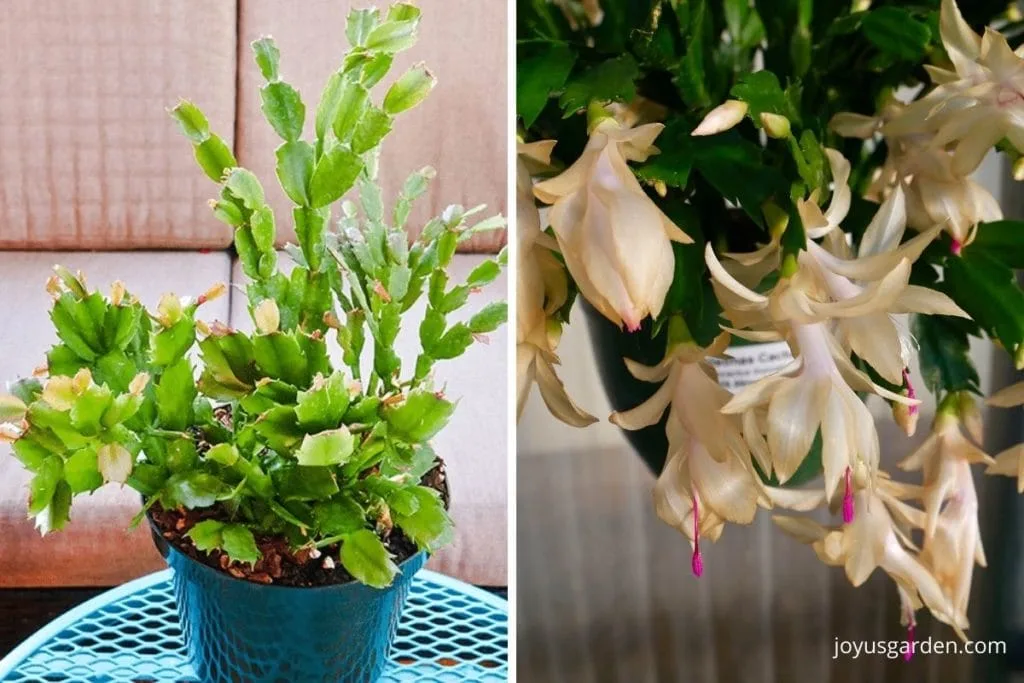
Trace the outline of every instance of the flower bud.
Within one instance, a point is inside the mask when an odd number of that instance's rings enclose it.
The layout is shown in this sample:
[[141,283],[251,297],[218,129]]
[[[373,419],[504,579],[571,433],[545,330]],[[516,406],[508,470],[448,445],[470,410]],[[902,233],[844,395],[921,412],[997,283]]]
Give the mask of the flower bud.
[[124,283],[119,280],[115,280],[111,286],[111,293],[110,297],[111,303],[115,306],[120,306],[125,298],[126,290]]
[[280,312],[276,302],[272,299],[266,299],[257,305],[253,312],[253,318],[257,328],[262,334],[271,334],[278,331],[280,324]]
[[144,391],[150,380],[149,374],[144,372],[136,375],[129,384],[129,392],[135,396],[139,396]]
[[765,218],[771,236],[773,240],[781,240],[783,234],[788,226],[789,220],[789,214],[773,201],[769,200],[762,207],[762,212]]
[[45,288],[48,294],[54,299],[59,299],[63,292],[61,281],[59,277],[54,275],[47,279],[46,286]]
[[1017,181],[1024,181],[1024,156],[1017,159],[1013,164],[1012,170],[1013,178]]
[[746,116],[748,109],[747,103],[737,100],[728,100],[708,113],[697,127],[690,135],[695,136],[705,136],[717,134],[733,128]]
[[75,394],[72,377],[58,376],[50,379],[43,388],[42,395],[42,400],[51,407],[57,410],[64,411],[68,410],[74,405],[75,399]]
[[80,271],[77,276],[64,266],[57,265],[53,267],[56,275],[67,289],[73,293],[77,298],[83,298],[87,296],[87,291],[85,285],[84,277]]
[[26,404],[16,396],[4,394],[0,394],[0,423],[19,421],[23,419],[27,410]]
[[587,109],[587,124],[588,134],[592,134],[599,124],[606,120],[610,119],[614,120],[614,116],[606,108],[596,101],[591,101]]
[[162,325],[166,328],[172,327],[182,318],[183,310],[180,299],[174,293],[167,293],[160,298],[157,309],[158,313],[157,318]]
[[201,320],[195,320],[195,328],[198,333],[204,337],[212,335],[212,330],[208,324]]
[[100,446],[97,452],[97,466],[105,482],[125,483],[131,473],[133,463],[131,453],[117,442]]
[[902,403],[892,402],[892,409],[893,418],[896,423],[909,438],[915,434],[919,416],[919,411],[912,410],[912,408]]
[[89,369],[85,368],[81,368],[72,379],[72,387],[76,395],[80,395],[86,391],[93,383],[93,378]]
[[777,139],[785,139],[791,136],[791,125],[789,119],[784,116],[767,112],[762,112],[759,118],[762,126],[768,136]]
[[23,430],[21,426],[11,423],[0,423],[0,443],[12,443],[18,440],[23,435]]
[[227,292],[227,285],[224,283],[217,283],[211,287],[198,298],[197,304],[201,305],[221,297]]

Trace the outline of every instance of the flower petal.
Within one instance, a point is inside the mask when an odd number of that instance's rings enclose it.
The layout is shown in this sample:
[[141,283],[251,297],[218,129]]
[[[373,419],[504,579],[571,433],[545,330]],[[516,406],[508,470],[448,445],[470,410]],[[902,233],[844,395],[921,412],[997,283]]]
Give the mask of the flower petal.
[[781,386],[769,405],[768,418],[768,441],[774,464],[774,469],[780,483],[785,483],[797,470],[807,455],[818,429],[831,387],[830,381],[809,376],[801,376]]
[[648,400],[629,410],[612,413],[609,419],[612,423],[624,429],[631,430],[636,430],[653,425],[660,421],[665,411],[669,407],[674,389],[673,382],[665,381]]
[[1012,407],[1024,404],[1024,380],[1008,387],[1003,388],[991,396],[986,402],[989,406],[1005,408]]
[[563,384],[555,373],[553,365],[539,357],[536,364],[537,382],[542,398],[553,416],[565,423],[575,427],[584,427],[599,421],[595,417],[579,408],[568,395]]
[[870,256],[893,250],[899,245],[905,231],[907,217],[905,196],[901,184],[897,185],[876,212],[862,238],[858,251],[858,258]]
[[921,313],[929,315],[943,315],[970,318],[969,314],[964,311],[946,294],[929,288],[910,284],[899,296],[890,311],[892,313]]
[[749,302],[760,304],[766,304],[768,300],[767,297],[752,291],[740,283],[728,273],[719,261],[714,253],[712,245],[708,243],[705,249],[705,260],[713,278],[720,284],[733,293]]

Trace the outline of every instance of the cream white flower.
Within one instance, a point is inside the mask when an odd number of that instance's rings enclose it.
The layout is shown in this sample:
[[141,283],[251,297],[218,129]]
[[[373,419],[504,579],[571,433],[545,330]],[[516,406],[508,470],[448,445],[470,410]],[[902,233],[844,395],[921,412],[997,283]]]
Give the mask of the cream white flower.
[[625,429],[640,429],[658,423],[667,408],[670,412],[666,428],[669,445],[666,463],[654,488],[655,509],[660,518],[687,536],[693,545],[692,570],[699,577],[703,571],[700,537],[717,540],[726,522],[749,524],[753,520],[758,504],[770,505],[751,464],[749,450],[743,438],[739,418],[721,413],[730,393],[718,384],[714,370],[706,360],[707,356],[721,354],[728,342],[728,335],[721,335],[707,350],[687,341],[673,344],[662,363],[651,368],[625,359],[630,372],[639,380],[663,383],[650,399],[631,410],[613,414],[610,421]]
[[855,586],[861,586],[876,568],[882,568],[901,588],[905,619],[908,610],[912,624],[913,612],[920,600],[939,620],[951,625],[960,633],[968,626],[966,618],[958,613],[929,568],[911,552],[910,530],[920,525],[920,512],[902,500],[915,494],[914,488],[895,483],[881,476],[872,483],[867,482],[865,470],[858,470],[858,477],[863,484],[854,496],[859,513],[854,520],[841,526],[825,526],[807,518],[776,515],[772,518],[787,535],[811,546],[822,561],[828,565],[844,567],[848,580]]
[[887,135],[904,135],[917,132],[927,132],[935,135],[930,144],[937,148],[948,147],[953,151],[952,172],[962,177],[975,170],[989,150],[1005,136],[1019,151],[1024,151],[1024,60],[1011,49],[1003,35],[989,28],[980,38],[966,23],[953,0],[943,0],[940,16],[940,30],[943,43],[955,69],[951,71],[932,67],[928,70],[937,88],[909,106],[900,117],[885,126],[883,133]]
[[559,359],[555,353],[560,335],[560,323],[551,317],[565,303],[568,293],[568,281],[563,267],[551,250],[558,246],[540,230],[540,218],[533,199],[530,163],[549,164],[554,140],[518,145],[517,172],[517,316],[517,417],[521,415],[533,383],[537,384],[544,402],[555,417],[570,425],[582,427],[595,422],[595,418],[579,408],[570,398],[555,371]]
[[[745,388],[725,407],[727,411],[741,412],[772,403],[777,391],[787,399],[769,410],[769,448],[781,482],[793,475],[808,449],[829,401],[833,431],[841,424],[854,425],[861,423],[873,426],[866,433],[874,434],[873,424],[859,399],[854,398],[859,407],[848,401],[854,390],[871,392],[900,403],[917,406],[919,401],[880,388],[854,367],[826,324],[835,319],[844,324],[861,316],[884,313],[872,326],[870,319],[862,331],[870,335],[877,326],[893,326],[887,313],[904,297],[903,305],[921,309],[933,304],[931,298],[908,288],[909,258],[917,247],[907,243],[908,252],[897,251],[881,255],[870,255],[861,260],[848,261],[832,256],[810,241],[809,250],[801,255],[802,264],[788,277],[784,277],[767,296],[746,288],[724,269],[709,245],[706,251],[706,261],[730,320],[741,326],[760,325],[769,329],[735,333],[755,339],[784,338],[789,342],[797,359],[791,366]],[[847,465],[839,454],[846,446],[855,445],[864,451],[867,464],[877,463],[877,439],[843,444],[838,438],[844,431],[838,431],[835,446],[825,457],[826,489],[830,497]],[[852,282],[847,276],[877,277],[886,266],[892,270],[866,287]],[[901,378],[904,365],[898,343],[894,350]],[[843,291],[830,292],[821,281],[830,277],[834,289]],[[857,432],[862,439],[868,438],[863,431]],[[795,427],[784,426],[791,419]]]
[[633,128],[624,128],[610,116],[605,116],[594,125],[587,147],[579,159],[559,176],[536,184],[533,192],[542,201],[552,205],[549,219],[569,271],[584,297],[610,321],[636,331],[645,317],[659,315],[674,275],[675,264],[670,241],[692,242],[646,195],[626,161],[643,161],[656,151],[652,143],[664,127],[660,124],[648,124]]
[[[951,410],[941,407],[934,422],[932,433],[916,451],[899,463],[900,468],[907,471],[922,470],[924,483],[923,499],[926,515],[925,535],[927,539],[934,535],[942,507],[948,500],[966,495],[962,488],[964,481],[960,469],[962,465],[968,466],[975,463],[992,464],[993,459],[968,440],[961,432],[959,417]],[[973,497],[973,482],[971,486]]]
[[946,464],[950,471],[951,495],[939,514],[931,535],[926,537],[920,558],[931,570],[962,621],[966,622],[974,565],[988,566],[982,544],[978,515],[978,501],[969,461],[961,459],[951,460]]
[[865,196],[881,202],[900,186],[905,194],[907,224],[914,229],[924,231],[940,226],[954,238],[954,250],[970,242],[973,230],[978,223],[1000,220],[1003,214],[996,200],[989,191],[963,173],[954,173],[952,153],[933,144],[934,134],[915,132],[900,134],[898,128],[885,128],[887,122],[900,120],[906,108],[903,104],[891,100],[883,109],[879,117],[863,117],[853,114],[837,114],[829,124],[833,130],[846,137],[870,138],[879,130],[885,130],[889,156]]

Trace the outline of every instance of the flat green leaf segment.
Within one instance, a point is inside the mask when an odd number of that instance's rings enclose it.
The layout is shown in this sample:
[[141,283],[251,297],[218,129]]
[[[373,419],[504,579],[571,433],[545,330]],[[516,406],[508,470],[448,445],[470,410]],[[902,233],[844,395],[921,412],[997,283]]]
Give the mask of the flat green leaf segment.
[[[316,551],[363,583],[385,588],[397,574],[393,542],[400,536],[428,552],[451,540],[452,523],[438,491],[422,483],[440,463],[427,443],[450,419],[456,404],[433,380],[434,364],[459,356],[507,321],[505,303],[478,304],[477,292],[498,278],[507,261],[505,252],[477,267],[465,282],[449,282],[448,268],[459,243],[480,232],[505,227],[503,218],[481,215],[485,207],[449,206],[412,241],[405,228],[415,202],[427,192],[434,169],[412,171],[398,196],[385,199],[378,182],[380,146],[394,126],[428,97],[437,79],[422,62],[391,76],[395,55],[415,46],[421,10],[400,2],[387,9],[353,9],[344,30],[350,46],[316,100],[288,83],[289,60],[268,37],[252,43],[254,66],[265,79],[259,94],[263,116],[281,141],[275,152],[275,176],[293,205],[290,217],[274,215],[262,179],[241,167],[196,104],[184,100],[169,111],[192,146],[199,168],[218,185],[212,213],[234,229],[234,245],[248,282],[245,291],[255,331],[249,334],[203,318],[204,304],[228,291],[222,284],[200,292],[168,293],[149,311],[119,282],[108,295],[89,288],[83,276],[59,267],[48,284],[57,343],[48,351],[45,376],[18,381],[0,400],[0,427],[13,429],[13,454],[32,474],[28,509],[43,533],[66,526],[73,498],[107,484],[129,486],[143,494],[146,506],[208,510],[186,533],[198,551],[223,554],[233,566],[253,568],[261,559],[260,544],[286,539],[294,550]],[[426,299],[426,319],[417,322],[423,343],[419,354],[401,359],[394,348],[401,327],[418,301]],[[278,266],[277,225],[291,220],[298,242],[285,250],[295,263],[287,274]]]

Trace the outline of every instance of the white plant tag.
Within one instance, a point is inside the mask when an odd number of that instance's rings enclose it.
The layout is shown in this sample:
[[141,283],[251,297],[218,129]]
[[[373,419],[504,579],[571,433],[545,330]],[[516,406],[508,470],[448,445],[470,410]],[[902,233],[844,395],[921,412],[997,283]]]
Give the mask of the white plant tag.
[[782,341],[728,347],[727,353],[731,358],[708,358],[709,362],[716,368],[721,386],[734,393],[763,377],[784,367],[793,360],[789,346]]

